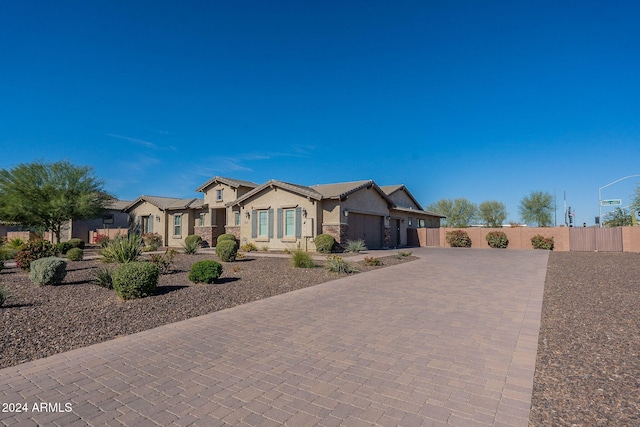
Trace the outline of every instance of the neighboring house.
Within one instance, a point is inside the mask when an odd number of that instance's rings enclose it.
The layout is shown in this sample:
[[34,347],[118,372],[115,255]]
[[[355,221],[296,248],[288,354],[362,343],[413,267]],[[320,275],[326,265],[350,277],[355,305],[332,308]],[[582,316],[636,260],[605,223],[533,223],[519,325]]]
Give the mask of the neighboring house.
[[204,193],[204,202],[206,209],[203,219],[194,227],[194,233],[200,236],[208,245],[215,246],[217,243],[217,237],[226,232],[226,227],[234,224],[237,218],[228,218],[226,203],[236,200],[260,185],[252,182],[216,176],[195,190]]
[[388,187],[388,194],[372,180],[309,186],[305,186],[273,180],[257,187],[235,200],[227,203],[227,232],[235,235],[242,244],[250,242],[273,249],[283,249],[297,247],[309,250],[315,249],[312,239],[319,234],[332,234],[339,244],[344,244],[349,240],[363,239],[369,249],[417,244],[417,233],[414,239],[408,239],[408,230],[424,227],[439,227],[440,215],[423,210],[404,185]]
[[85,220],[70,221],[68,227],[62,229],[61,242],[73,238],[80,238],[86,243],[90,243],[89,238],[90,232],[94,230],[101,229],[128,228],[129,216],[123,210],[131,201],[114,200],[107,208],[100,218]]
[[[114,200],[106,209],[101,217],[84,220],[70,220],[65,224],[63,224],[61,229],[60,240],[64,242],[77,237],[86,243],[90,243],[89,238],[90,232],[97,229],[114,228],[128,228],[129,216],[122,209],[132,202],[119,200]],[[7,233],[18,232],[22,232],[29,229],[28,227],[22,227],[16,224],[4,224],[0,223],[0,238],[7,236]],[[50,232],[46,232],[43,237],[52,242],[54,239]]]
[[204,225],[208,211],[207,206],[200,198],[172,198],[142,195],[124,207],[123,211],[130,215],[131,221],[130,227],[141,233],[158,233],[162,238],[162,244],[166,246],[181,246],[187,236],[194,233],[195,227]]

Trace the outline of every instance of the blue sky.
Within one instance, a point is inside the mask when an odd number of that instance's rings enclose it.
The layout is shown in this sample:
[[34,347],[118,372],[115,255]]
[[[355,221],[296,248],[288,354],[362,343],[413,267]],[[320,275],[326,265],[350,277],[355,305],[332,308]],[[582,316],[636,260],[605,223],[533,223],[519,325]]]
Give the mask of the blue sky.
[[[519,221],[518,202],[535,189],[557,194],[558,224],[563,222],[563,193],[576,212],[576,222],[592,224],[598,212],[598,189],[619,178],[640,173],[640,46],[639,3],[630,1],[607,2],[593,1],[348,1],[51,1],[6,0],[0,15],[0,168],[9,168],[24,162],[65,160],[93,167],[109,192],[128,201],[142,194],[181,197],[200,196],[194,189],[216,175],[261,182],[277,179],[306,185],[373,178],[380,185],[405,183],[423,206],[440,199],[464,197],[476,203],[494,199],[506,203],[510,221]],[[602,189],[602,198],[621,198],[627,206],[640,176]]]

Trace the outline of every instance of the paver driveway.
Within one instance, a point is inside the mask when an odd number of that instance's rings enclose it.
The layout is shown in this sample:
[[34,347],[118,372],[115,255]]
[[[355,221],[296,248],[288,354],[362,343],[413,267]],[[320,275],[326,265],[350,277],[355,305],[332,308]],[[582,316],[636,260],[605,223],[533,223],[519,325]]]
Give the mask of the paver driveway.
[[[357,426],[483,425],[526,426],[528,422],[544,283],[548,254],[544,251],[489,250],[422,248],[414,250],[418,261],[353,276],[28,363],[0,370],[0,421],[7,425],[184,425],[205,426],[226,425]],[[23,413],[10,412],[18,403]]]

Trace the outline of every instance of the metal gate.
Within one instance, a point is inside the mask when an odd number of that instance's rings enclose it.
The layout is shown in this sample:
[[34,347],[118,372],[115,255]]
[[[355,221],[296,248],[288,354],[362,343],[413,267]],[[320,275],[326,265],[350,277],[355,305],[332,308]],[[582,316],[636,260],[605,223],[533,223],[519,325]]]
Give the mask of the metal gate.
[[595,251],[610,252],[623,252],[622,233],[622,228],[618,227],[608,228],[582,228],[570,228],[569,235],[570,251],[586,251],[591,252]]

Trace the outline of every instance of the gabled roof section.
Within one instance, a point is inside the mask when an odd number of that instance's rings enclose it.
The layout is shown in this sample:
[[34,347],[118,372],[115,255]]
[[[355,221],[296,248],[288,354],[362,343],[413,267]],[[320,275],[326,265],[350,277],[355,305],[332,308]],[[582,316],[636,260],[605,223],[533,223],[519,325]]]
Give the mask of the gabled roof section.
[[364,181],[359,181],[339,183],[316,185],[309,187],[323,195],[323,198],[343,200],[353,193],[362,189],[373,187],[392,207],[394,203],[380,187],[372,180],[362,180]]
[[205,206],[203,199],[193,198],[174,198],[155,196],[142,195],[132,202],[123,208],[124,211],[128,211],[140,202],[146,202],[151,204],[162,210],[192,209],[198,209]]
[[399,191],[403,190],[416,205],[420,210],[424,210],[422,206],[417,200],[410,192],[406,186],[402,184],[398,184],[400,185],[395,185],[381,186],[381,189],[389,196],[398,191]]
[[274,187],[278,187],[311,199],[318,200],[323,199],[322,194],[309,187],[276,180],[273,179],[257,187],[235,200],[226,204],[225,206],[232,206],[241,203],[267,188]]
[[259,186],[259,184],[253,182],[216,176],[211,179],[199,187],[196,191],[199,192],[204,192],[205,189],[218,182],[225,184],[233,188],[237,188],[242,186],[251,188],[255,188]]

